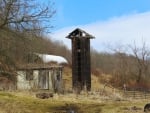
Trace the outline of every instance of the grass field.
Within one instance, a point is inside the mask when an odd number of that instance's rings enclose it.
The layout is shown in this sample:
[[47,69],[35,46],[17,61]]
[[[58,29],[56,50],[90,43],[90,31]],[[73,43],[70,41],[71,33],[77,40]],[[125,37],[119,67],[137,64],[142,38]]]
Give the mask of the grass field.
[[[76,111],[73,113],[143,113],[143,109],[145,104],[149,102],[150,100],[134,100],[127,98],[121,98],[113,94],[114,92],[114,89],[113,89],[109,87],[105,87],[105,92],[104,89],[104,84],[100,84],[97,77],[96,76],[92,76],[92,91],[100,91],[104,93],[102,94],[94,94],[86,95],[88,94],[84,93],[81,95],[70,94],[62,95],[56,95],[55,94],[53,98],[45,99],[40,99],[35,97],[35,93],[33,92],[4,92],[0,91],[0,113],[70,113],[72,112],[67,112],[71,110]],[[70,74],[71,72],[70,68],[68,69],[64,69],[63,79],[65,80],[65,89],[70,90],[72,89],[72,79]],[[117,89],[115,89],[115,93],[116,91],[117,93]]]
[[66,111],[72,110],[76,112],[74,113],[143,113],[143,109],[144,105],[149,101],[147,100],[119,100],[97,98],[84,96],[82,94],[81,96],[79,95],[78,97],[72,94],[66,95],[56,95],[52,98],[46,99],[39,99],[35,97],[33,93],[25,92],[0,92],[0,113],[69,113]]

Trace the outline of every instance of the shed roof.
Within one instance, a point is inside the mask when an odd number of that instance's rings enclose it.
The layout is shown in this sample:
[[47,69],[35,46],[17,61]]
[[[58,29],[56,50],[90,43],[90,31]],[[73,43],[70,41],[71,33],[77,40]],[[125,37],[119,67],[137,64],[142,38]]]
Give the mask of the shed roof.
[[66,59],[64,57],[60,56],[52,55],[46,54],[42,54],[36,53],[36,55],[37,55],[42,59],[44,63],[53,62],[53,61],[58,63],[59,64],[64,63],[68,63]]
[[64,67],[62,66],[55,65],[51,66],[47,64],[27,64],[25,65],[19,65],[17,66],[17,70],[48,70],[57,69],[61,69]]
[[76,29],[70,33],[69,34],[69,35],[65,37],[71,39],[73,38],[76,37],[79,37],[77,38],[82,37],[91,39],[95,38],[95,37],[86,32],[85,31],[78,28]]

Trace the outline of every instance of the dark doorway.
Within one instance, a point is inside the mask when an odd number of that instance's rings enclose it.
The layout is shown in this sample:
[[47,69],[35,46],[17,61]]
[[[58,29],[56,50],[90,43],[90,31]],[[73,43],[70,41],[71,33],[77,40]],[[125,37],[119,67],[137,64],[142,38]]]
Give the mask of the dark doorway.
[[49,89],[49,71],[45,70],[40,70],[39,72],[39,76],[38,79],[39,77],[38,81],[39,79],[38,84],[40,89]]

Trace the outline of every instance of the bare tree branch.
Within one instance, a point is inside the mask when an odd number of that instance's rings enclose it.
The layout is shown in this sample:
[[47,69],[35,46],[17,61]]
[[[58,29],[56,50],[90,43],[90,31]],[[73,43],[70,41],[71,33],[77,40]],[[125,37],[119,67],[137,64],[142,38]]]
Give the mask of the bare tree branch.
[[129,46],[131,50],[132,51],[134,56],[135,56],[135,60],[137,63],[138,70],[137,77],[137,82],[139,83],[141,80],[141,78],[146,76],[147,75],[148,67],[148,59],[150,55],[149,49],[146,47],[146,45],[145,41],[142,41],[142,47],[140,48],[137,47],[134,41],[134,46]]
[[52,28],[51,22],[50,21],[52,17],[55,13],[56,11],[52,9],[53,4],[45,6],[43,6],[40,4],[38,4],[37,0],[0,0],[0,29],[2,29],[5,27],[7,27],[21,31],[33,31],[37,32],[46,31],[44,32],[49,31],[49,28]]

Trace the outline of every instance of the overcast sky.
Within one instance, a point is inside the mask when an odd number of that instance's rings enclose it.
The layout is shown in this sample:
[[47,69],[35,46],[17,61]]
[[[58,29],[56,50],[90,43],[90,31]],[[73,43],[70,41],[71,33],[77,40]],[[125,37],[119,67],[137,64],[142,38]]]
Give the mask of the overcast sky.
[[95,39],[91,40],[91,46],[95,49],[99,51],[105,51],[109,45],[115,46],[119,45],[123,45],[132,44],[135,42],[138,45],[140,45],[143,39],[147,44],[148,45],[150,45],[150,0],[57,0],[55,3],[56,11],[57,9],[57,14],[55,15],[53,23],[55,27],[50,35],[54,39],[62,41],[65,44],[70,48],[71,44],[70,40],[65,38],[68,34],[69,33],[76,28],[80,28],[84,30],[94,36],[95,36]]

